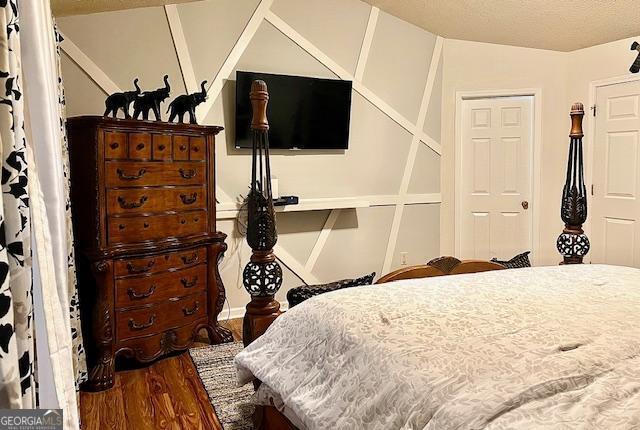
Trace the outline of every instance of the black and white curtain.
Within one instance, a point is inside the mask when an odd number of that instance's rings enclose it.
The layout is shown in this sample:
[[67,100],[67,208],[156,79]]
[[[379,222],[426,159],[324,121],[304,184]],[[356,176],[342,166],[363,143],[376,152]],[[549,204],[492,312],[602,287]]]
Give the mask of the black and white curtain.
[[2,164],[2,197],[0,211],[0,329],[0,406],[11,408],[35,408],[37,403],[34,374],[34,338],[32,278],[30,202],[28,190],[28,176],[22,78],[17,0],[0,2],[0,110],[0,132]]
[[64,93],[60,76],[59,39],[54,31],[49,0],[28,1],[0,0],[0,146],[2,161],[2,198],[0,202],[0,408],[64,408],[65,428],[78,429],[77,385],[86,375],[78,308],[69,199],[69,175],[64,113]]
[[66,132],[66,102],[61,67],[60,48],[63,38],[54,24],[56,48],[56,56],[58,91],[59,122],[60,138],[62,154],[62,163],[64,179],[64,196],[67,260],[67,284],[69,296],[70,327],[72,336],[74,371],[77,392],[81,384],[87,380],[87,372],[86,359],[81,328],[80,312],[76,273],[74,247],[70,198],[70,171],[68,149],[68,142]]

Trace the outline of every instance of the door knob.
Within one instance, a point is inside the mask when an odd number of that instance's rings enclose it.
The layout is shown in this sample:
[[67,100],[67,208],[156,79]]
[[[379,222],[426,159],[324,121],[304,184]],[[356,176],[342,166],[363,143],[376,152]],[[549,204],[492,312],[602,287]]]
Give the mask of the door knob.
[[526,210],[527,210],[529,206],[529,202],[527,201],[522,201],[521,204],[523,209]]

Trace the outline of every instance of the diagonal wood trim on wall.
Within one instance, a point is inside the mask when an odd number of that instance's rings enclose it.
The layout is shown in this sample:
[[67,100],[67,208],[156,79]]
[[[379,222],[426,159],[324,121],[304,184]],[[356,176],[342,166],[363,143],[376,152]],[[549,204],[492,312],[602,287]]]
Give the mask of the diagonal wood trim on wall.
[[353,89],[364,97],[386,115],[406,130],[413,135],[419,135],[421,140],[435,152],[440,156],[442,152],[441,146],[432,138],[403,115],[380,98],[360,81],[339,65],[326,54],[294,29],[274,13],[270,11],[266,15],[265,19],[291,40],[338,76],[340,79],[353,81]]
[[[405,167],[400,187],[400,199],[396,206],[383,267],[383,273],[387,273],[390,271],[393,255],[395,250],[399,232],[407,193],[414,166],[420,140],[420,135],[416,132],[413,136],[409,153]],[[416,125],[417,130],[423,129],[434,83],[440,61],[443,44],[443,39],[438,35],[434,49],[427,78]]]
[[199,90],[199,85],[196,79],[193,66],[187,44],[181,21],[178,12],[176,4],[164,6],[166,17],[181,71],[185,87],[188,93],[192,93]]
[[274,0],[261,0],[237,41],[227,57],[207,91],[208,97],[200,110],[201,114],[198,117],[198,121],[203,121],[206,117],[223,88],[224,80],[228,80],[234,68],[254,36],[269,10]]
[[102,69],[98,66],[66,36],[59,30],[59,32],[63,39],[60,45],[63,50],[73,62],[77,64],[88,76],[92,80],[108,95],[113,93],[122,91],[109,77]]
[[380,10],[374,6],[371,9],[360,52],[355,72],[355,79],[360,82],[362,81],[371,46]]

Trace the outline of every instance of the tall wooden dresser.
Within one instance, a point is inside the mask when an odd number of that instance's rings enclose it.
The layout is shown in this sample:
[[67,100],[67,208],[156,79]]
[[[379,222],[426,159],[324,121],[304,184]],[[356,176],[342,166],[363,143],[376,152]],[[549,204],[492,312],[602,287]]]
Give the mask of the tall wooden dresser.
[[144,363],[152,361],[165,354],[190,347],[196,334],[205,328],[212,343],[232,341],[231,333],[216,322],[225,302],[225,292],[218,270],[218,262],[226,249],[226,235],[216,230],[215,167],[215,137],[221,127],[83,116],[69,119],[67,123],[71,166],[71,199],[75,236],[82,323],[89,368],[89,379],[84,388],[93,392],[113,387],[115,356],[120,354]]

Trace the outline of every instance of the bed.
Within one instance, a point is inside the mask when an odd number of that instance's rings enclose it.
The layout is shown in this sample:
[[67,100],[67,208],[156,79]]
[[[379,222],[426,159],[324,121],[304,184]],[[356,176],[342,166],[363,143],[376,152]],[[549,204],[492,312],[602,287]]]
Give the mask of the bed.
[[[279,285],[265,268],[276,260],[271,250],[276,234],[265,237],[273,242],[253,251],[251,273],[258,282],[246,289],[253,295],[244,318],[245,349],[235,358],[240,384],[253,382],[257,388],[255,429],[546,429],[640,429],[640,307],[640,269],[580,264],[591,246],[582,228],[587,216],[586,191],[583,178],[582,143],[583,105],[572,105],[569,157],[560,213],[565,225],[556,245],[564,260],[561,266],[505,270],[501,265],[485,261],[461,261],[448,256],[420,266],[402,268],[382,277],[376,285],[338,290],[314,297],[282,314],[274,297]],[[258,88],[254,114],[257,135],[263,143],[268,127],[266,119],[266,86]]]
[[236,357],[240,382],[263,381],[258,395],[264,402],[279,406],[292,428],[321,429],[431,429],[582,428],[605,429],[640,428],[640,319],[640,269],[595,265],[565,265],[406,280],[342,290],[314,297],[277,318],[270,329]]

